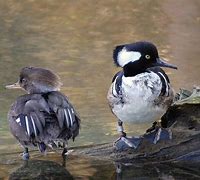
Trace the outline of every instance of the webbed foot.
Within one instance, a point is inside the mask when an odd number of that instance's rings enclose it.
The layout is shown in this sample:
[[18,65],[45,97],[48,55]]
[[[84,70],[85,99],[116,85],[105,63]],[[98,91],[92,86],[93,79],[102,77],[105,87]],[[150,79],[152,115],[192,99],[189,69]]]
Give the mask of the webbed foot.
[[143,138],[148,140],[150,142],[154,144],[155,144],[159,141],[164,140],[171,140],[172,138],[172,133],[170,129],[158,127],[159,128],[155,128],[154,130],[143,135]]
[[25,160],[29,160],[30,156],[28,151],[28,147],[27,149],[26,147],[22,155],[22,159]]
[[117,149],[118,150],[122,151],[130,148],[136,149],[139,145],[142,140],[142,137],[128,137],[126,136],[124,137],[125,136],[119,138],[119,140],[118,138],[116,142],[114,142],[114,145]]
[[42,142],[40,143],[38,143],[38,148],[41,153],[46,154],[46,148],[47,148],[45,144]]

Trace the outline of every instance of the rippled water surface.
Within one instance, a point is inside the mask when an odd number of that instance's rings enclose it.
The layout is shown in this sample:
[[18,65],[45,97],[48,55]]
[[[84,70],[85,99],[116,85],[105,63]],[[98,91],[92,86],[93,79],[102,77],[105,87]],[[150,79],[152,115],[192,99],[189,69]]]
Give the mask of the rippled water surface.
[[[177,92],[180,88],[191,88],[195,85],[199,85],[200,69],[199,53],[200,41],[200,1],[196,0],[180,0],[176,1],[170,0],[159,1],[141,0],[142,1],[132,0],[114,1],[82,0],[78,1],[68,0],[22,0],[18,1],[10,0],[5,1],[1,0],[0,5],[0,111],[0,177],[8,177],[10,173],[16,171],[22,164],[19,157],[20,148],[15,139],[10,135],[6,116],[11,103],[15,100],[16,97],[25,92],[18,91],[5,90],[4,86],[17,80],[18,74],[21,68],[25,66],[38,66],[52,69],[55,72],[60,76],[63,83],[62,92],[67,95],[78,111],[82,119],[82,127],[80,135],[74,143],[70,143],[71,146],[76,146],[94,144],[114,141],[117,137],[115,117],[111,113],[107,104],[106,96],[113,74],[119,70],[113,65],[112,56],[112,51],[115,45],[142,40],[146,40],[154,42],[158,47],[160,56],[178,66],[178,71],[165,69],[171,79],[171,83]],[[109,164],[110,172],[106,170],[107,165],[98,164],[84,159],[79,162],[75,157],[68,161],[70,174],[76,178],[94,178],[101,177],[109,179],[122,178],[114,176],[115,166]],[[146,125],[140,126],[130,126],[125,128],[133,134],[139,134],[145,131]],[[59,155],[52,154],[42,158],[39,154],[39,159],[48,160],[53,160],[58,163],[60,162]],[[132,132],[133,127],[136,131]]]

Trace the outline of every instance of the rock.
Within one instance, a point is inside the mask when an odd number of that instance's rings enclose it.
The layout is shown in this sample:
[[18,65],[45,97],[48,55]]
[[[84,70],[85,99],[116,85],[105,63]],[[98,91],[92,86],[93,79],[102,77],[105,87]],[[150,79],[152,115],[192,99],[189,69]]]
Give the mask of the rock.
[[62,166],[56,163],[51,161],[37,160],[30,160],[28,161],[24,161],[24,165],[11,174],[9,177],[10,180],[28,179],[43,180],[50,180],[69,179],[69,180],[73,179],[72,175]]

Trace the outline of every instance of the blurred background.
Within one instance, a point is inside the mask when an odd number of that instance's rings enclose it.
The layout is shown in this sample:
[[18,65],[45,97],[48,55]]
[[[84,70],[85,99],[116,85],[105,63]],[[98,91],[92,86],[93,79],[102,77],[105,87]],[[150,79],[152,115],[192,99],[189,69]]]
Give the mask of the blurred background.
[[[70,143],[70,146],[75,146],[95,144],[114,141],[117,137],[116,124],[116,119],[112,114],[107,103],[106,96],[113,76],[119,69],[113,64],[112,55],[112,51],[116,45],[143,40],[150,41],[157,45],[160,55],[164,59],[178,66],[178,70],[165,69],[176,92],[181,88],[191,89],[195,85],[199,85],[200,69],[199,51],[200,43],[200,0],[179,0],[175,1],[171,0],[166,0],[162,1],[156,0],[125,0],[121,1],[109,0],[105,1],[93,0],[81,0],[77,1],[71,0],[22,0],[18,1],[10,0],[5,1],[0,0],[0,116],[0,160],[4,152],[15,152],[20,149],[18,143],[10,134],[7,121],[7,113],[11,104],[15,101],[16,97],[25,93],[19,90],[6,90],[5,85],[13,83],[17,81],[19,73],[22,67],[29,66],[37,66],[51,69],[60,76],[63,83],[61,92],[68,96],[70,100],[80,114],[82,121],[82,126],[80,134],[74,143]],[[129,133],[134,135],[143,133],[148,124],[136,127],[128,125],[125,127]],[[130,131],[134,128],[136,131]]]

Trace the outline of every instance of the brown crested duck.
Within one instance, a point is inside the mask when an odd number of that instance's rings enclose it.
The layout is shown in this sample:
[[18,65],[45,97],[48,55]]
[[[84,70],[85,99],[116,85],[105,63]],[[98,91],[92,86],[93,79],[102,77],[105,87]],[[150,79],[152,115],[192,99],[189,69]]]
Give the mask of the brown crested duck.
[[79,133],[80,125],[80,120],[79,116],[74,108],[65,95],[59,92],[61,84],[59,77],[50,70],[37,67],[26,67],[21,70],[18,81],[12,85],[7,85],[6,88],[11,89],[20,88],[25,90],[28,94],[23,95],[18,97],[11,107],[8,113],[8,117],[10,130],[13,135],[19,142],[24,148],[23,159],[25,160],[29,159],[28,146],[38,146],[38,149],[42,152],[46,152],[47,146],[53,148],[59,147],[63,147],[63,157],[67,152],[67,143],[69,139],[74,140]]

